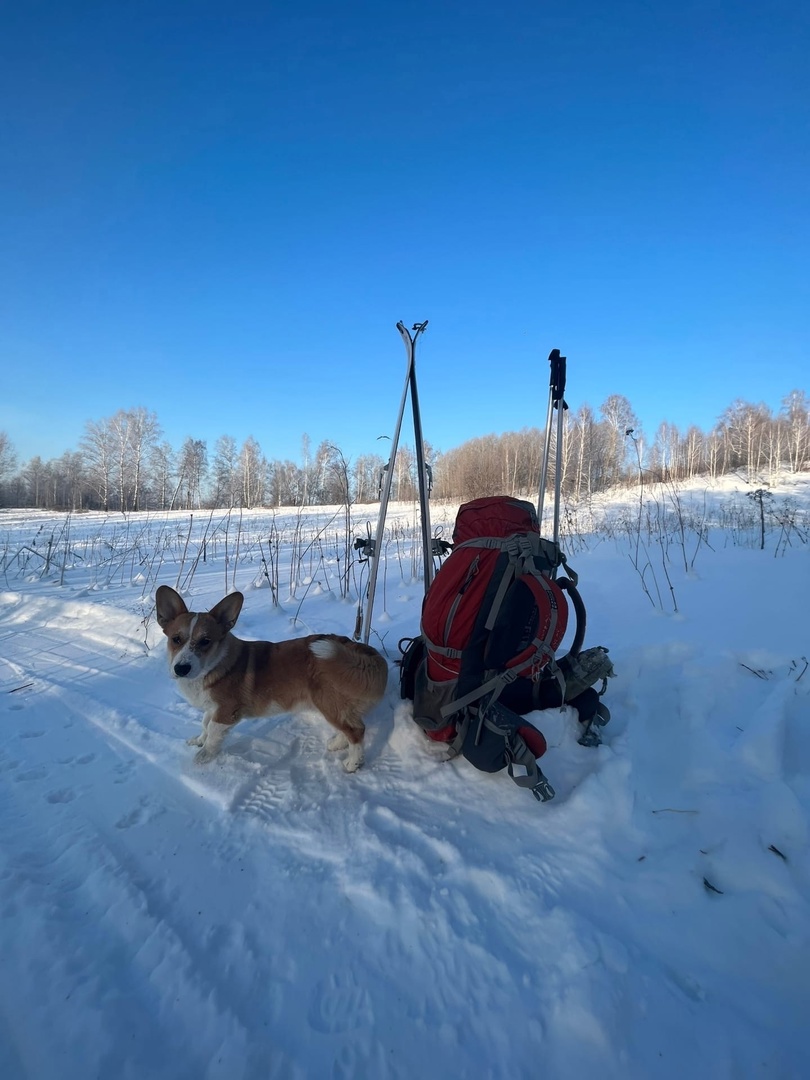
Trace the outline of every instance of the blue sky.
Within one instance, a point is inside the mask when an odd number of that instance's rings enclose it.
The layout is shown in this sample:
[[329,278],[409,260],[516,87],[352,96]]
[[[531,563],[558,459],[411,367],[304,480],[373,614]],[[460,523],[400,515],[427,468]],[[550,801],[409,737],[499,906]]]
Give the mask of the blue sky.
[[569,357],[569,403],[599,405],[611,392],[626,394],[650,436],[661,420],[708,429],[737,396],[776,408],[791,388],[810,389],[808,346],[810,219],[810,8],[797,2],[527,2],[291,3],[30,0],[0,13],[0,421],[23,459],[76,448],[86,422],[141,404],[157,413],[168,439],[256,436],[268,457],[299,459],[302,433],[339,444],[349,456],[379,450],[378,435],[392,433],[406,355],[394,323],[430,320],[417,355],[425,437],[444,450],[476,435],[545,423],[549,350],[557,346]]

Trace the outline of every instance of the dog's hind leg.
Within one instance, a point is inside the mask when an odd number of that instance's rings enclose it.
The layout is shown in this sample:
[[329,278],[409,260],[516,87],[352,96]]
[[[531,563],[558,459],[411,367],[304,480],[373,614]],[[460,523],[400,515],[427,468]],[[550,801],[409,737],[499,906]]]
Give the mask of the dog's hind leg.
[[355,772],[364,763],[363,743],[365,728],[361,715],[356,706],[337,700],[333,696],[326,693],[320,694],[314,693],[312,702],[330,725],[337,729],[337,734],[332,737],[327,744],[330,751],[336,751],[348,748],[348,755],[342,762],[347,772]]

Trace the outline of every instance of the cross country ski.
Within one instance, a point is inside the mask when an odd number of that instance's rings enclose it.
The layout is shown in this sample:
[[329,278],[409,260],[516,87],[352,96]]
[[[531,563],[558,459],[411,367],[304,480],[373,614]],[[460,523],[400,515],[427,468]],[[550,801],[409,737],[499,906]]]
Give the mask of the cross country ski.
[[430,467],[426,464],[416,376],[416,343],[428,325],[428,320],[414,324],[410,332],[401,320],[396,325],[405,345],[407,360],[405,379],[387,464],[383,467],[379,510],[376,531],[373,536],[355,539],[355,547],[369,563],[369,577],[364,611],[359,608],[354,638],[368,644],[369,640],[382,543],[403,419],[409,393],[413,416],[418,490],[422,543],[424,588],[427,593],[434,576],[434,554],[441,553],[441,545],[433,541],[431,534],[429,503],[430,479]]

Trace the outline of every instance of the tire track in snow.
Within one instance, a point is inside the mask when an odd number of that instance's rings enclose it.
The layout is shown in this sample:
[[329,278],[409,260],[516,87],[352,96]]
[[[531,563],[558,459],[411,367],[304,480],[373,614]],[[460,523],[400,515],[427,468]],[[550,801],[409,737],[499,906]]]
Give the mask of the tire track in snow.
[[[18,1075],[57,1076],[64,1053],[87,1074],[131,1078],[237,1077],[262,1072],[294,1077],[297,1069],[277,1046],[266,1062],[268,1047],[257,1048],[247,1033],[273,1023],[273,993],[256,994],[251,958],[259,954],[259,945],[222,923],[203,894],[192,895],[174,873],[179,860],[198,866],[199,846],[191,834],[185,854],[165,843],[160,815],[178,812],[163,805],[164,776],[143,764],[112,794],[120,779],[113,766],[114,754],[104,745],[94,754],[86,750],[98,731],[80,729],[75,717],[70,726],[54,727],[36,742],[36,760],[31,759],[33,740],[26,743],[27,760],[14,760],[5,748],[0,757],[0,770],[7,781],[0,789],[0,812],[23,824],[0,856],[0,909],[7,927],[22,913],[25,935],[11,938],[3,950],[5,984],[16,986],[15,998],[3,1000],[2,1014],[11,1018],[14,1054],[27,1065]],[[78,785],[56,789],[74,797],[51,799],[54,778],[74,775],[91,765],[97,780],[95,794],[81,799]],[[204,824],[197,822],[209,859],[202,864],[202,877],[224,870],[217,858],[217,839],[207,835]],[[108,819],[109,808],[136,800],[134,811]],[[123,840],[145,826],[151,837],[146,845]],[[91,955],[82,948],[93,926]],[[183,834],[182,825],[174,824],[169,835]],[[50,813],[35,810],[43,803],[54,807]],[[130,792],[135,777],[140,795]]]
[[[111,920],[99,905],[88,904],[87,914],[99,928],[99,953],[90,965],[99,978],[129,963],[130,975],[117,981],[115,994],[132,1002],[126,1011],[134,1031],[146,1027],[150,1016],[172,1012],[172,1001],[183,1002],[182,1014],[198,1013],[206,1035],[202,1040],[186,1024],[178,1037],[159,1031],[151,1036],[172,1060],[183,1043],[204,1045],[187,1074],[202,1075],[202,1060],[211,1055],[205,1075],[220,1076],[217,1054],[225,1076],[239,1076],[246,1067],[250,1075],[297,1077],[296,1056],[312,1050],[301,1045],[298,1025],[285,1023],[282,1017],[299,994],[282,950],[271,979],[256,980],[278,950],[272,934],[268,940],[238,931],[239,922],[207,919],[182,921],[189,911],[188,899],[155,882],[118,838],[146,825],[160,813],[158,797],[140,794],[130,808],[114,815],[111,827],[84,829],[82,844],[71,844],[70,863],[93,868],[60,880],[63,896],[79,889],[83,904],[85,876],[116,911]],[[258,774],[274,757],[282,763],[275,774],[291,778],[288,790],[299,800],[310,776],[329,777],[344,788],[350,781],[334,756],[325,754],[326,727],[296,721],[268,739],[257,738],[248,724],[213,771],[198,770],[189,763],[182,715],[149,703],[171,692],[161,665],[124,668],[93,641],[82,645],[41,649],[35,635],[28,638],[29,653],[42,668],[40,691],[28,704],[30,720],[36,712],[75,752],[59,751],[66,766],[92,760],[94,754],[75,751],[80,739],[82,751],[102,734],[108,747],[134,751],[128,762],[120,763],[110,782],[130,785],[148,776],[157,792],[191,789],[223,809],[233,809],[243,788],[247,804]],[[358,1027],[330,979],[316,969],[310,976],[305,1005],[320,1037],[339,1041],[341,1066],[334,1075],[347,1075],[350,1060],[385,1059],[380,1048],[351,1053],[343,1039],[354,1039]],[[102,1041],[89,1039],[105,1075],[164,1076],[156,1060],[127,1055],[126,1033],[120,1030],[112,1042],[124,1048],[116,1061],[114,1047],[105,1059]],[[201,863],[202,879],[228,874],[239,860],[240,844],[223,839],[232,817],[208,816],[213,838],[207,851],[214,864]],[[78,788],[51,788],[52,806],[65,814],[85,803]],[[53,932],[51,951],[57,956],[70,956],[70,934]],[[40,764],[23,771],[28,783],[49,784],[48,768]],[[268,1045],[246,1047],[245,1031],[269,1031]],[[275,856],[300,847],[301,829],[295,829],[288,844],[276,844]],[[304,871],[319,863],[312,849],[295,856]],[[258,744],[260,766],[239,757]],[[139,684],[157,676],[156,689]],[[138,709],[129,709],[125,702],[141,699]],[[217,1052],[217,1032],[227,1054]],[[186,1074],[174,1068],[164,1073],[173,1077]],[[252,803],[261,805],[262,785]],[[324,793],[312,788],[316,803]]]
[[[64,1052],[89,1075],[144,1076],[199,1076],[207,1066],[222,1040],[211,1034],[224,1031],[230,1042],[244,1042],[244,1030],[227,1008],[217,1004],[214,986],[198,976],[195,961],[169,922],[155,913],[147,889],[138,885],[100,833],[85,820],[62,818],[52,834],[43,836],[32,826],[19,831],[13,850],[3,857],[2,886],[3,918],[12,920],[24,908],[26,937],[9,939],[4,950],[6,969],[16,973],[12,980],[33,1016],[18,1014],[13,1000],[4,1001],[5,1015],[17,1016],[15,1026],[23,1044],[18,1056],[31,1063],[31,1075],[55,1076],[54,1064]],[[92,925],[92,956],[76,948]],[[189,1004],[198,1016],[201,1025],[183,1026]],[[185,1006],[172,1018],[172,1002],[182,1001]],[[23,817],[5,798],[2,807]],[[168,1022],[154,1023],[168,1012]]]

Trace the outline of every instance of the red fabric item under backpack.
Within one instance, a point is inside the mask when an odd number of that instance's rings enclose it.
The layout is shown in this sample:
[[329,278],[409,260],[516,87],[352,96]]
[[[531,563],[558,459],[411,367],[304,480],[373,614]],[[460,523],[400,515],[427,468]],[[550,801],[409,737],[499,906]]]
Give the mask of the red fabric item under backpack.
[[542,757],[545,753],[547,749],[547,743],[542,733],[536,727],[529,725],[522,725],[517,730],[518,734],[522,737],[528,748],[536,759]]

